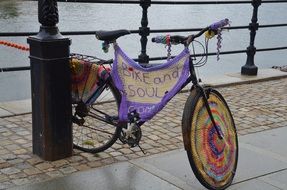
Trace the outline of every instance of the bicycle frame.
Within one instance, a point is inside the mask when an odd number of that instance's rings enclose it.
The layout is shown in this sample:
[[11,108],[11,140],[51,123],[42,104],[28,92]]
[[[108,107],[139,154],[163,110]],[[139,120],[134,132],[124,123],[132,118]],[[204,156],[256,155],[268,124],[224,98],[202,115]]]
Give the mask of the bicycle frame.
[[[221,140],[223,137],[221,131],[217,125],[216,124],[213,116],[208,102],[208,98],[203,87],[199,84],[195,71],[192,58],[189,55],[189,63],[190,75],[182,86],[175,95],[171,97],[171,99],[184,88],[185,88],[191,81],[193,85],[192,86],[190,89],[191,92],[194,88],[196,90],[198,89],[203,98],[204,104],[207,110],[208,114],[211,119],[213,126],[214,126],[219,137]],[[145,123],[144,121],[141,121],[137,123],[138,128],[139,127]]]
[[[207,96],[204,89],[200,85],[196,76],[195,72],[192,58],[189,55],[189,71],[190,75],[178,90],[178,91],[173,94],[169,99],[170,100],[191,82],[193,83],[191,90],[194,88],[195,89],[199,90],[199,91],[203,98],[204,104],[215,128],[219,137],[222,138],[222,136],[220,130],[217,126],[212,115],[209,105]],[[220,27],[225,25],[229,23],[228,19],[226,19],[221,21],[203,29],[197,34],[186,37],[181,36],[177,36],[173,39],[173,43],[177,44],[181,43],[182,44],[186,47],[188,47],[193,40],[198,37],[202,35],[204,32],[209,31],[213,29],[216,30]],[[127,30],[120,30],[116,31],[112,31],[110,32],[104,31],[98,31],[95,36],[99,39],[104,41],[103,45],[103,50],[107,50],[107,49],[111,43],[116,44],[116,39],[124,35],[130,34],[131,33]],[[139,127],[145,123],[144,121],[140,121],[140,117],[139,119],[137,112],[133,113],[128,113],[128,120],[130,120],[130,122],[134,122]],[[96,95],[93,95],[91,99],[89,100],[95,100]],[[169,41],[171,40],[169,36]],[[163,107],[165,106],[163,103]]]
[[[208,113],[220,139],[222,139],[222,135],[219,128],[218,127],[215,122],[213,117],[208,103],[208,99],[205,92],[203,87],[199,84],[195,71],[195,70],[191,56],[189,56],[189,71],[190,75],[181,87],[170,99],[171,99],[184,88],[191,82],[193,84],[190,90],[191,91],[194,89],[199,91],[203,98],[204,103]],[[107,83],[107,82],[112,79],[111,74],[106,81],[102,83],[101,87],[94,92],[88,99],[86,102],[82,102],[86,105],[86,107],[92,106],[91,107],[94,111],[95,112],[91,115],[90,113],[90,116],[113,125],[117,128],[117,123],[113,122],[119,118],[107,118],[107,115],[99,110],[93,107],[93,102],[101,95],[104,90]],[[136,123],[137,127],[138,127],[142,126],[145,122],[146,121],[140,121]],[[137,121],[136,117],[138,116],[134,115],[134,118],[131,118],[131,121],[135,122]]]

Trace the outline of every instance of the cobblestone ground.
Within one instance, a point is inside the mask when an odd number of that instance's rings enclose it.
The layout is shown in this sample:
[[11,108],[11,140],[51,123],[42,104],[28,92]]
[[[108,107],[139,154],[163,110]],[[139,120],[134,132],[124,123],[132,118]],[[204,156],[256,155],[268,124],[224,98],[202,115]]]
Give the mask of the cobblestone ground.
[[[44,161],[32,154],[31,131],[31,114],[4,118],[0,118],[0,189],[29,183],[33,183],[67,175],[68,174],[117,162],[177,149],[183,147],[181,132],[181,119],[185,101],[189,93],[183,93],[178,95],[168,104],[166,108],[153,119],[142,127],[143,133],[143,137],[141,145],[147,154],[145,155],[137,148],[130,149],[126,145],[116,144],[106,151],[98,154],[91,154],[75,150],[72,157],[52,162]],[[287,78],[284,79],[240,85],[229,87],[217,88],[226,99],[234,116],[239,135],[243,135],[285,126],[287,126]]]

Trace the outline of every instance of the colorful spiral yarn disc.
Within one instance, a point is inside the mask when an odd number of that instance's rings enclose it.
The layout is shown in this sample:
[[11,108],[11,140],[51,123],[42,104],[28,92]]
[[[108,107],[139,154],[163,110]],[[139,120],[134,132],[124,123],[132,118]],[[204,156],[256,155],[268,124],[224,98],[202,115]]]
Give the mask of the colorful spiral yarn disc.
[[198,167],[198,171],[205,181],[214,186],[224,186],[232,178],[234,174],[237,150],[236,149],[236,139],[235,128],[232,119],[228,110],[225,105],[215,94],[211,93],[208,101],[213,115],[216,123],[219,127],[224,136],[223,140],[219,138],[206,109],[203,102],[202,98],[198,101],[195,110],[192,122],[191,141],[192,155],[195,161],[196,166]]

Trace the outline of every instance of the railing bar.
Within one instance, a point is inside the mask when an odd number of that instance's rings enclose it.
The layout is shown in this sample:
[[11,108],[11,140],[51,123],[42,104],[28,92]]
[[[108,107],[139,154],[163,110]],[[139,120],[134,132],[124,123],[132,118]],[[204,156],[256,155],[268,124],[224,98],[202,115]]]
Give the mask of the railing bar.
[[[199,31],[203,28],[188,28],[184,29],[158,29],[150,30],[151,33],[171,32],[188,32]],[[26,36],[37,35],[37,32],[0,32],[0,37],[17,37]],[[95,33],[95,31],[68,31],[64,32],[60,32],[64,35],[94,35]],[[278,27],[283,27],[287,26],[287,24],[271,24],[269,25],[259,25],[259,28]],[[226,27],[225,29],[233,30],[234,29],[246,29],[250,26],[234,26],[232,27]],[[133,33],[139,33],[139,30],[130,30],[132,34]]]
[[152,4],[156,4],[161,5],[159,4],[174,5],[180,5],[197,4],[201,5],[204,4],[249,4],[253,1],[152,1],[151,5]]
[[287,0],[277,0],[275,1],[271,0],[267,0],[265,1],[260,2],[263,3],[286,3],[287,1]]
[[[197,4],[201,5],[210,4],[249,4],[253,2],[251,1],[152,1],[151,4],[164,5],[191,5]],[[58,2],[64,2],[83,3],[94,3],[113,4],[139,4],[142,2],[140,1],[131,1],[121,0],[123,1],[117,0],[58,0]],[[262,3],[287,3],[287,0],[278,0],[274,1],[270,0],[265,0],[267,1],[262,1]]]
[[[169,32],[188,32],[199,31],[203,29],[201,28],[189,28],[185,29],[158,29],[150,30],[150,33],[154,33]],[[224,27],[224,29],[232,30],[235,29],[246,29],[250,27],[248,26],[236,26],[232,27]],[[286,25],[287,27],[287,24]]]
[[[220,54],[233,54],[242,53],[246,53],[246,50],[235,50],[237,51],[232,51],[220,52]],[[154,57],[150,58],[150,61],[161,60],[167,59],[167,57]],[[190,56],[194,57],[201,57],[207,55],[205,54],[195,54]],[[211,53],[206,54],[209,56],[213,56],[218,54],[215,52]],[[135,61],[137,61],[136,59]]]
[[[198,4],[249,4],[253,1],[202,1],[204,2],[200,1],[152,1],[151,4],[164,5],[179,5]],[[64,2],[83,3],[95,3],[112,4],[140,4],[141,2],[142,1],[137,1],[115,0],[58,0],[58,2]]]
[[4,68],[0,68],[0,73],[3,72],[8,72],[17,71],[21,71],[30,70],[30,66],[26,66],[24,67],[12,67]]
[[276,27],[282,27],[287,26],[287,24],[272,24],[268,25],[259,25],[259,28],[263,28]]
[[0,35],[0,37],[20,37],[33,35],[37,35],[39,33],[37,32],[1,32]]
[[57,2],[61,2],[74,3],[96,3],[111,4],[140,4],[140,1],[134,1],[118,0],[57,0]]
[[287,47],[278,47],[274,48],[265,48],[257,49],[256,52],[268,51],[281,50],[287,49]]

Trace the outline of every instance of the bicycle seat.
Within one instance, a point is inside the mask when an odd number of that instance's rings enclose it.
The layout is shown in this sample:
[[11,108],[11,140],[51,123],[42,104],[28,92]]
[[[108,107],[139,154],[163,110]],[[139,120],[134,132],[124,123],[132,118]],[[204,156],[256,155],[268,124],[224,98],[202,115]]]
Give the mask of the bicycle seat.
[[124,30],[120,30],[106,31],[102,31],[104,30],[97,31],[95,32],[97,39],[104,41],[112,42],[116,40],[116,39],[120,37],[131,33],[129,30],[126,30],[122,29]]

